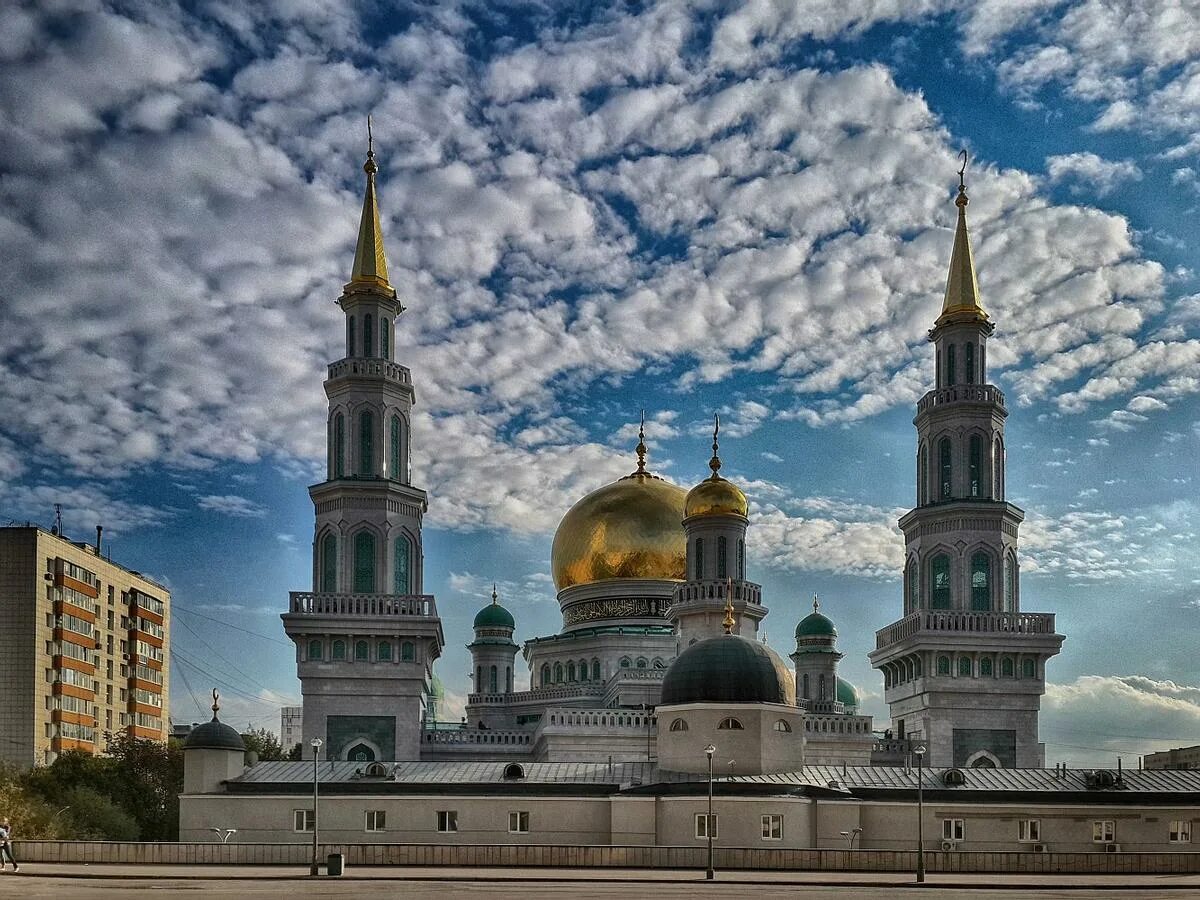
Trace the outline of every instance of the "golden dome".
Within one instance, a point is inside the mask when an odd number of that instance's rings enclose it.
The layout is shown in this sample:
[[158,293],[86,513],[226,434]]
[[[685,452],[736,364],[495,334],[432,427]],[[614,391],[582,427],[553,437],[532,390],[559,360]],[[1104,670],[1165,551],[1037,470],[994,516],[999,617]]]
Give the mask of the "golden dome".
[[558,591],[576,585],[618,578],[684,580],[686,573],[686,539],[682,526],[686,493],[683,488],[668,482],[646,471],[644,435],[639,433],[638,468],[631,474],[591,492],[576,503],[561,520],[552,544],[552,574]]
[[697,485],[687,494],[684,514],[685,518],[700,516],[734,515],[746,517],[748,513],[748,501],[741,489],[727,480],[715,475]]

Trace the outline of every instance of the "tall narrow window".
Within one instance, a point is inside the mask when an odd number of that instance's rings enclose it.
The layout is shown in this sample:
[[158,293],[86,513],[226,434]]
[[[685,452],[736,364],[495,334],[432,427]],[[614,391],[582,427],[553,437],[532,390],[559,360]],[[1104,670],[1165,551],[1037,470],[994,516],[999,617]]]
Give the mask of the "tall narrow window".
[[511,666],[506,666],[505,689],[506,693],[513,693],[513,675]]
[[993,449],[992,484],[993,485],[992,498],[998,500],[1002,500],[1004,496],[1003,481],[1003,448],[1000,441],[995,441]]
[[374,474],[373,429],[373,414],[369,411],[364,411],[359,418],[359,460],[358,475],[369,476]]
[[354,316],[347,317],[347,356],[351,357],[355,356],[356,348],[356,342],[355,329],[356,325]]
[[325,592],[335,592],[337,588],[337,539],[335,534],[327,533],[321,541],[321,576],[320,591]]
[[540,683],[542,687],[548,686],[551,682],[551,670],[548,663],[542,665],[541,672],[541,678]]
[[373,356],[373,316],[369,313],[364,316],[363,333],[363,356],[368,357]]
[[415,647],[413,643],[408,641],[404,641],[401,646],[401,661],[415,661]]
[[987,384],[986,369],[986,345],[981,341],[979,348],[979,360],[978,364],[979,372],[978,382],[982,384]]
[[698,580],[703,578],[704,563],[703,554],[703,539],[697,538],[694,543],[695,571],[694,577]]
[[908,591],[908,612],[913,612],[919,608],[919,572],[916,560],[909,561],[907,583]]
[[970,657],[959,657],[958,668],[958,673],[960,677],[970,677],[972,674],[972,663]]
[[985,657],[980,660],[979,668],[980,676],[983,677],[993,677],[993,664],[991,659]]
[[805,673],[802,677],[802,697],[805,699],[811,699],[810,693],[809,674]]
[[974,352],[975,346],[973,342],[969,342],[965,344],[964,361],[964,379],[967,384],[971,384],[975,382],[974,366],[975,362],[974,357]]
[[1034,659],[1027,658],[1022,661],[1022,677],[1030,679],[1036,677],[1036,665]]
[[724,579],[728,577],[727,564],[727,541],[726,537],[722,535],[717,537],[717,578]]
[[930,605],[932,609],[951,609],[950,569],[950,558],[946,555],[940,555],[933,558],[930,564]]
[[388,322],[386,318],[380,318],[380,356],[386,360],[390,358],[389,353],[389,335]]
[[986,553],[978,552],[971,557],[971,609],[975,611],[988,611],[991,607],[991,592],[990,559]]
[[940,486],[940,493],[941,499],[946,500],[950,499],[952,494],[952,455],[951,442],[949,438],[943,438],[939,444]]
[[739,538],[737,546],[737,573],[736,577],[741,580],[745,580],[745,544],[744,539]]
[[969,440],[969,470],[970,496],[974,498],[981,496],[982,492],[982,443],[979,435],[972,435]]
[[1015,612],[1015,578],[1014,565],[1011,557],[1006,556],[1003,563],[1003,612]]
[[601,677],[601,668],[599,659],[593,659],[592,664],[592,681],[599,681]]
[[356,535],[354,545],[354,574],[353,591],[363,593],[372,593],[376,590],[375,577],[375,538],[373,534],[367,531],[361,531]]
[[1001,673],[1002,677],[1014,677],[1014,663],[1012,657],[1004,657],[1001,661]]
[[390,445],[388,477],[393,480],[403,480],[401,474],[401,452],[402,424],[399,415],[392,415],[390,429]]
[[922,444],[919,452],[918,473],[918,504],[922,505],[928,502],[928,488],[929,482],[928,459],[928,447]]
[[945,386],[943,374],[943,356],[941,350],[935,350],[935,384],[940,388]]
[[406,536],[402,535],[396,538],[394,542],[394,574],[393,593],[403,595],[411,594],[411,562],[412,554],[410,541]]
[[574,661],[569,661],[566,668],[566,680],[573,683],[576,679],[576,670]]
[[824,674],[819,674],[818,679],[818,699],[822,701],[826,700],[826,679]]
[[489,672],[489,692],[494,694],[498,692],[498,675],[496,665],[491,665]]
[[951,344],[947,346],[946,357],[946,382],[947,386],[952,386],[956,384],[956,360],[955,345]]
[[365,641],[358,641],[355,644],[354,655],[355,661],[369,661],[369,644]]
[[345,419],[343,413],[338,413],[335,417],[334,423],[333,456],[333,478],[340,478],[344,477],[345,443]]
[[555,683],[563,683],[563,668],[561,663],[555,663],[554,668],[554,679]]

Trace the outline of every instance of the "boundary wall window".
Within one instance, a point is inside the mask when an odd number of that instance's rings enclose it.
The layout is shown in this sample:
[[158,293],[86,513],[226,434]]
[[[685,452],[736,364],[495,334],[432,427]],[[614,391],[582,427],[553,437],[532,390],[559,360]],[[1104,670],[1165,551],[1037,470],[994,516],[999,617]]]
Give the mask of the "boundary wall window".
[[529,832],[529,817],[530,815],[528,811],[510,811],[508,815],[508,829],[509,833],[515,833],[524,834]]
[[[707,839],[709,835],[708,824],[709,826],[710,817],[704,813],[699,813],[695,815],[695,837],[698,839]],[[718,839],[719,827],[718,814],[711,815],[711,833],[714,840]]]
[[1023,842],[1040,842],[1041,838],[1040,833],[1040,819],[1023,819],[1018,821],[1018,841]]
[[314,828],[316,819],[314,811],[310,809],[297,809],[293,811],[293,830],[298,833],[301,832],[312,832]]
[[954,841],[960,841],[964,840],[965,830],[965,823],[963,819],[953,818],[942,819],[943,835],[943,840]]
[[458,831],[457,814],[457,810],[437,811],[437,831],[440,833],[450,833]]
[[1115,820],[1095,820],[1092,824],[1092,841],[1095,843],[1111,843],[1115,841]]
[[1173,820],[1170,822],[1169,837],[1169,843],[1191,843],[1191,820]]
[[367,810],[365,813],[365,819],[364,830],[367,832],[382,832],[386,830],[386,812],[382,810]]
[[783,816],[779,814],[768,814],[761,817],[762,835],[762,840],[783,840]]

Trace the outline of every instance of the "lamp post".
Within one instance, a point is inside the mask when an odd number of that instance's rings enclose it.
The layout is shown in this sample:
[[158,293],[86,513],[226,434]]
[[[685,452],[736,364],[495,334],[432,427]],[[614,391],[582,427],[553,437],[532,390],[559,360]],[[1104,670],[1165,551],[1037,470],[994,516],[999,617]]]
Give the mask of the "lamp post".
[[312,855],[310,869],[310,877],[319,875],[318,850],[318,764],[320,749],[323,743],[321,739],[315,737],[310,743],[313,750],[314,767],[313,772],[313,832]]
[[708,809],[706,821],[707,857],[706,880],[714,880],[713,817],[713,758],[716,751],[715,746],[710,744],[705,749],[708,765]]
[[917,824],[917,859],[916,880],[919,884],[925,881],[925,873],[923,839],[923,757],[927,748],[923,745],[919,745],[912,750],[917,758],[918,779],[917,792],[918,819]]

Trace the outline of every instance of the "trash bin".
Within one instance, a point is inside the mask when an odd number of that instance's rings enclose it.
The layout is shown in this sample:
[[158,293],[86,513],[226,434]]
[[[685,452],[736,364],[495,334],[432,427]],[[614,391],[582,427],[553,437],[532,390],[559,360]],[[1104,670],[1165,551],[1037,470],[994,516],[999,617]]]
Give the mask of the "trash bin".
[[344,854],[338,853],[330,853],[327,859],[327,872],[329,876],[341,876],[344,872]]

